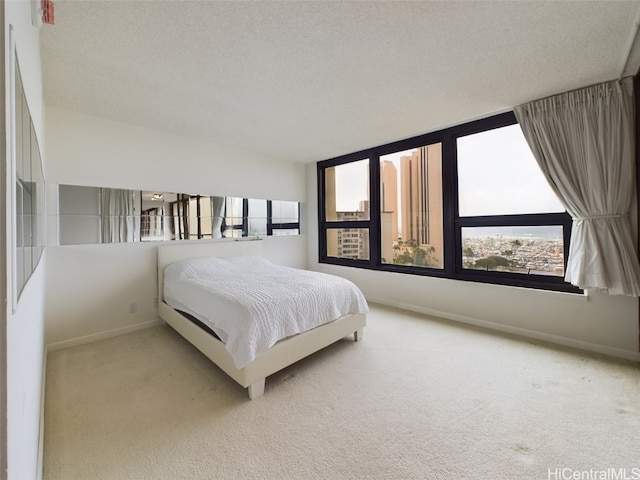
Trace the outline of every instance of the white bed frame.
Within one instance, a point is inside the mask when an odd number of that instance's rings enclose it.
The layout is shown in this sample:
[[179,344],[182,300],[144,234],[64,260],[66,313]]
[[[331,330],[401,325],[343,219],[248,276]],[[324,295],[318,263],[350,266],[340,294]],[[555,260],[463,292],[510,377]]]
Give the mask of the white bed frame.
[[282,340],[267,351],[262,353],[249,365],[241,369],[237,369],[230,355],[221,341],[198,326],[164,302],[163,293],[164,268],[171,263],[186,259],[208,257],[223,257],[239,255],[262,255],[262,240],[216,241],[209,242],[200,240],[196,242],[183,242],[158,246],[158,300],[159,316],[174,329],[244,388],[248,388],[248,394],[251,401],[263,395],[266,377],[339,340],[352,333],[356,342],[362,339],[363,328],[366,324],[366,316],[362,314],[351,314],[303,333]]

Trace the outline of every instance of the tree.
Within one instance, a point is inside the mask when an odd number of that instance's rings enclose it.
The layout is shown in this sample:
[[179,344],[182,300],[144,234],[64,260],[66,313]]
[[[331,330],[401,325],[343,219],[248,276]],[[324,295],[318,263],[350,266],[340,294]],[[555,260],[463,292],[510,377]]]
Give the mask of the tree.
[[499,256],[491,256],[479,259],[475,262],[475,267],[480,269],[489,270],[495,270],[499,267],[507,267],[511,265],[511,262],[506,258]]
[[431,266],[439,260],[432,255],[436,251],[435,247],[426,245],[418,245],[416,241],[412,239],[405,241],[399,239],[393,247],[394,255],[392,262],[395,264],[401,264],[421,266]]

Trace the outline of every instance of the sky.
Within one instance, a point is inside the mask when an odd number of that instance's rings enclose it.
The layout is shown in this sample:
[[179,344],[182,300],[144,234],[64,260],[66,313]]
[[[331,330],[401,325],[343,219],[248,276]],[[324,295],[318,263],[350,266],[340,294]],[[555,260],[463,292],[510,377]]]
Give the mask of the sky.
[[549,186],[528,146],[519,126],[515,124],[510,126],[459,138],[457,144],[458,164],[459,206],[461,216],[500,214],[515,214],[561,212],[565,210]]
[[369,198],[368,191],[368,168],[369,162],[367,158],[363,160],[342,165],[336,167],[335,182],[336,180],[336,207],[338,211],[357,211],[359,206],[359,202]]
[[[519,126],[515,125],[458,138],[458,173],[460,216],[563,212],[564,210],[544,178],[526,142]],[[337,210],[342,211],[353,211],[358,209],[358,203],[367,197],[368,160],[342,165],[336,168]],[[393,161],[400,175],[400,157],[410,152],[411,150],[385,156],[381,159]]]

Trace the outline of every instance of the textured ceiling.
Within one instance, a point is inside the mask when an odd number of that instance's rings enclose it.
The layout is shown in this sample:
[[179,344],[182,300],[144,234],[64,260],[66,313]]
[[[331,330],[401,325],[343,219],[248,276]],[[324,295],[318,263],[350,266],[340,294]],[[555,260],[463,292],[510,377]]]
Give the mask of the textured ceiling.
[[304,162],[320,160],[408,137],[508,109],[531,100],[615,78],[639,68],[629,54],[636,32],[640,1],[342,1],[117,1],[55,0],[55,25],[41,28],[45,104],[181,135],[252,150],[268,156]]

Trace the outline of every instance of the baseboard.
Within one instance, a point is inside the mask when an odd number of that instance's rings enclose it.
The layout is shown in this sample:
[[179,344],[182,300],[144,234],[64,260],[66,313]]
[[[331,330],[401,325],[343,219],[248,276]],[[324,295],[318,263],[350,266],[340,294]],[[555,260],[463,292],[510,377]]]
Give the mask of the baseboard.
[[118,336],[156,326],[163,324],[164,323],[161,319],[156,319],[129,326],[119,328],[103,332],[88,335],[47,345],[47,352],[53,352],[64,349],[86,344]]
[[633,361],[640,362],[640,352],[633,352],[612,347],[559,336],[511,326],[442,311],[425,307],[401,303],[391,302],[382,299],[368,298],[370,302],[397,308],[457,322],[527,338],[532,339],[585,351]]

